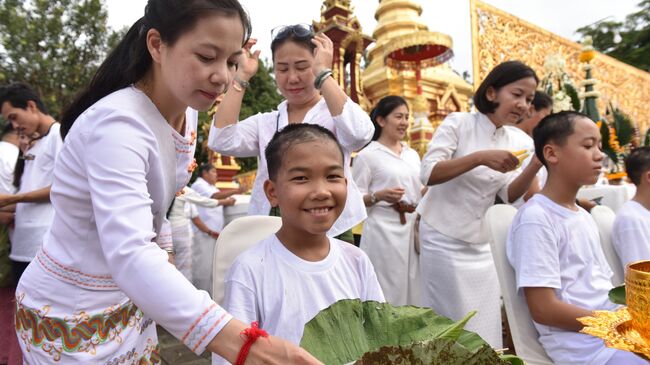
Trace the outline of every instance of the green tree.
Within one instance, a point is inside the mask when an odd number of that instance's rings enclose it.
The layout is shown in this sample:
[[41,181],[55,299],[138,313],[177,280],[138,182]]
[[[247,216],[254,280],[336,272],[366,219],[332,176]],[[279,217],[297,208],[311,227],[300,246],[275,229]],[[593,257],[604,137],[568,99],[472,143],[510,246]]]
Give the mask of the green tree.
[[650,0],[643,0],[636,6],[640,9],[636,12],[629,14],[623,22],[604,20],[591,25],[579,28],[576,32],[583,37],[588,36],[592,37],[594,47],[599,51],[626,63],[646,71],[650,71]]
[[57,117],[72,100],[75,94],[88,84],[97,67],[105,57],[111,45],[115,44],[121,32],[114,32],[107,27],[107,11],[103,0],[0,0],[0,83],[7,83],[20,81],[28,83],[38,91],[50,113]]

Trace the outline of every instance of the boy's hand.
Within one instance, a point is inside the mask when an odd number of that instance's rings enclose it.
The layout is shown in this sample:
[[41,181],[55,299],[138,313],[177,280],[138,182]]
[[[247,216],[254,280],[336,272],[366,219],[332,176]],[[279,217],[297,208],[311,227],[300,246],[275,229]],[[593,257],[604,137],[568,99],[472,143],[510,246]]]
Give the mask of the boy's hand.
[[479,160],[479,164],[486,166],[496,171],[504,173],[516,169],[519,163],[519,159],[512,153],[506,150],[485,150],[476,152],[478,156]]

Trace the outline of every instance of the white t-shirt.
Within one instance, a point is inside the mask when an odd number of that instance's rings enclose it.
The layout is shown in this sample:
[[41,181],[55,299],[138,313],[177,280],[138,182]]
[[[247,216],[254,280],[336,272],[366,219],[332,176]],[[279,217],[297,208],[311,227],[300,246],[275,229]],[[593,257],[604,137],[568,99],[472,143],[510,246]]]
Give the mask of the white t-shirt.
[[[268,169],[264,150],[276,132],[288,125],[288,105],[286,100],[279,104],[277,111],[253,115],[235,124],[222,128],[217,128],[213,125],[209,134],[208,146],[213,150],[226,155],[238,157],[258,156],[258,166],[257,173],[252,190],[248,213],[250,215],[269,215],[271,206],[264,192],[263,185],[268,178]],[[360,149],[371,140],[374,130],[373,125],[367,113],[357,104],[348,98],[340,115],[332,116],[323,97],[319,102],[308,111],[302,122],[310,124],[317,124],[333,132],[343,149],[344,159],[344,174],[348,181],[347,186],[347,198],[344,210],[328,233],[329,236],[337,236],[345,232],[364,220],[366,216],[366,211],[362,196],[352,178],[350,168],[351,153]]]
[[[224,308],[235,317],[247,324],[259,320],[260,327],[272,335],[280,337],[296,344],[300,342],[305,324],[321,311],[341,299],[354,299],[384,301],[384,296],[371,263],[365,253],[355,246],[330,237],[330,251],[326,258],[317,262],[306,261],[291,253],[274,234],[238,256],[226,276],[225,285]],[[218,356],[213,356],[213,363],[224,363]]]
[[[224,226],[224,214],[222,206],[208,207],[199,206],[198,210],[200,218],[212,231],[221,232]],[[206,181],[199,177],[193,184],[191,187],[197,193],[204,197],[210,198],[213,194],[219,192],[219,189],[215,186],[210,184]],[[194,227],[196,232],[197,227]]]
[[[18,203],[16,207],[15,222],[15,227],[10,257],[13,261],[29,262],[34,258],[43,241],[44,236],[52,223],[54,215],[54,209],[50,201],[35,203]],[[31,148],[24,153],[25,165],[18,193],[25,193],[41,189],[49,186],[53,183],[55,162],[63,144],[60,132],[60,123],[54,123],[47,134],[35,142]]]
[[624,269],[628,263],[637,261],[650,259],[650,211],[642,205],[634,200],[630,200],[624,204],[618,212],[613,225],[612,236],[612,242],[621,262]]
[[16,190],[13,184],[14,176],[14,172],[19,153],[19,150],[17,146],[8,142],[0,141],[0,194],[14,194]]
[[[560,206],[542,194],[536,194],[520,208],[511,225],[507,243],[507,256],[510,263],[515,268],[517,288],[522,296],[524,287],[543,287],[554,288],[559,299],[564,302],[589,310],[614,310],[617,306],[608,300],[608,291],[613,287],[610,280],[612,273],[602,251],[597,227],[591,215],[581,208],[575,211]],[[600,339],[587,335],[535,323],[540,342],[553,361],[558,364],[605,364],[614,353],[614,349],[606,348]]]

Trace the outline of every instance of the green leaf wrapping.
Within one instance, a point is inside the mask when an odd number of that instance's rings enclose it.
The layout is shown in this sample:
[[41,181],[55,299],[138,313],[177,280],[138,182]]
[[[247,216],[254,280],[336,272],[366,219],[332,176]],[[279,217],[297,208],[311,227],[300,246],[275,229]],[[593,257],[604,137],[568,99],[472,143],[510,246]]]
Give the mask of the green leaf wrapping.
[[609,291],[608,296],[611,302],[622,305],[627,305],[626,302],[626,296],[625,285],[621,285],[614,288]]
[[431,340],[406,346],[388,346],[382,347],[377,351],[367,353],[354,365],[412,365],[423,364],[467,365],[508,364],[500,359],[496,352],[486,345],[483,346],[474,352],[471,352],[464,347],[453,340],[443,339],[434,339]]
[[[356,300],[341,300],[321,312],[306,324],[300,345],[321,361],[328,365],[348,364],[361,358],[365,353],[378,351],[382,347],[404,346],[403,350],[386,350],[386,355],[403,351],[415,351],[414,344],[433,340],[451,341],[471,355],[488,350],[498,359],[495,351],[477,334],[461,329],[476,312],[469,313],[462,321],[455,322],[434,312],[430,309],[411,306],[395,307],[389,304],[372,301],[363,302]],[[417,347],[423,354],[440,348],[438,344],[428,350]]]

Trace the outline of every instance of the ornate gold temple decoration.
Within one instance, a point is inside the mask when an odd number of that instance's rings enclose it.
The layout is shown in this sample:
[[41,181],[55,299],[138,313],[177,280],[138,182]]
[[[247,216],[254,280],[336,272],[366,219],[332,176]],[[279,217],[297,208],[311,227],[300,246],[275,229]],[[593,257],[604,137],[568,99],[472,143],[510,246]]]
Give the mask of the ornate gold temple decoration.
[[368,102],[364,94],[360,72],[362,56],[365,50],[374,39],[362,33],[362,28],[351,7],[350,0],[325,0],[321,8],[321,18],[319,22],[313,22],[314,29],[327,35],[332,41],[334,45],[334,50],[332,70],[334,79],[342,86],[350,98],[361,105],[367,107]]
[[[423,98],[418,98],[418,87],[415,63],[402,62],[396,67],[394,58],[388,56],[401,49],[406,57],[410,51],[421,51],[413,48],[422,45],[440,46],[452,49],[452,40],[448,35],[430,31],[420,18],[423,8],[414,0],[382,0],[374,15],[378,22],[373,35],[376,40],[374,47],[368,52],[368,64],[363,73],[364,90],[370,105],[374,105],[383,97],[389,95],[399,95],[407,100],[414,115],[410,132],[410,145],[420,153],[424,153],[435,128],[449,112],[469,111],[469,100],[472,94],[472,87],[446,63],[439,64],[445,61],[445,56],[422,61],[421,66],[420,82]],[[415,112],[423,112],[424,116],[416,117]]]
[[[568,40],[478,0],[470,0],[471,12],[474,86],[476,87],[492,68],[503,61],[517,59],[531,66],[539,75],[543,74],[544,58],[551,52],[562,55],[567,62],[566,70],[573,80],[584,80],[584,74],[580,61],[581,48],[580,44]],[[605,106],[610,102],[629,114],[633,120],[637,122],[642,133],[650,126],[650,108],[646,108],[650,100],[650,74],[600,53],[596,52],[591,64],[595,72],[593,76],[600,81],[598,88],[601,96],[598,101],[598,109],[605,110]]]
[[616,311],[594,311],[592,316],[579,318],[578,321],[585,325],[581,332],[603,339],[607,347],[636,353],[646,359],[650,359],[650,346],[632,326],[631,318],[626,306]]
[[232,179],[241,169],[234,157],[223,155],[212,150],[207,145],[208,141],[207,137],[209,134],[212,123],[212,118],[220,103],[223,96],[220,96],[208,113],[208,119],[199,122],[199,127],[205,137],[201,143],[197,145],[197,148],[201,148],[204,154],[207,154],[207,161],[215,166],[217,170],[217,180],[216,187],[222,190],[235,189],[240,186]]

